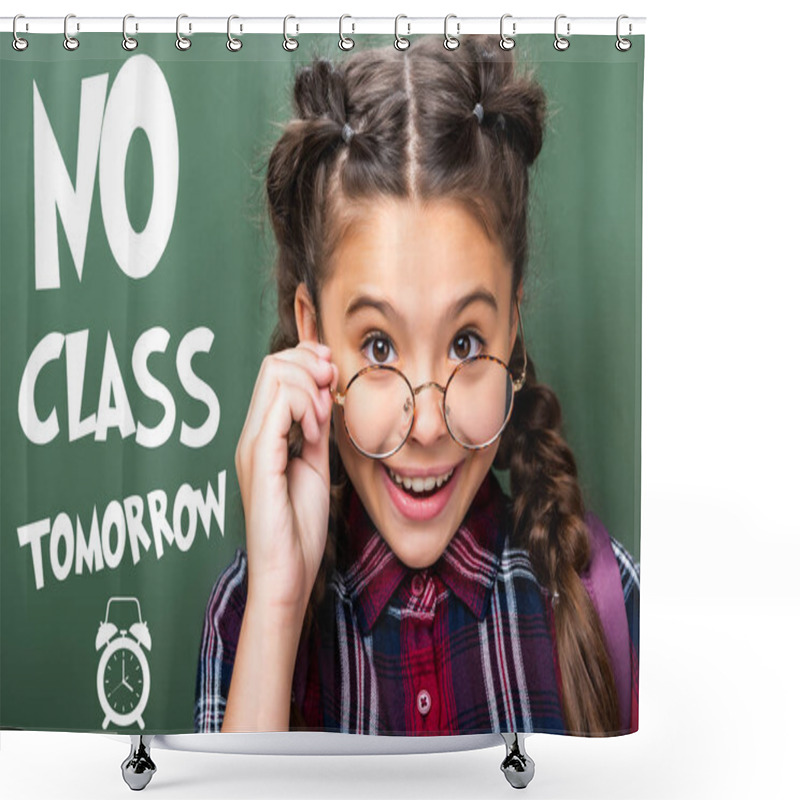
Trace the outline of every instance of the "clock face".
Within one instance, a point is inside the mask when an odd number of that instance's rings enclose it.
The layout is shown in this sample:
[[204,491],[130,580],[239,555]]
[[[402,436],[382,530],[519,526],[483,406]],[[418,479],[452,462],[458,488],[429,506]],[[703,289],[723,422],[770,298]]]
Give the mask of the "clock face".
[[113,711],[120,715],[129,714],[138,704],[142,696],[144,681],[140,660],[135,652],[127,648],[120,648],[111,654],[105,666],[103,674],[103,687],[106,698]]

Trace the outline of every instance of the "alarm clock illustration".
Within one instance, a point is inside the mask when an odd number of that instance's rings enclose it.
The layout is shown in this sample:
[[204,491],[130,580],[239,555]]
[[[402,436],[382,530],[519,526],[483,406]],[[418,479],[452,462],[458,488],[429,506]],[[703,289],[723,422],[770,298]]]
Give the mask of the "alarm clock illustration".
[[[149,698],[150,684],[150,670],[144,649],[153,649],[147,622],[142,620],[139,602],[136,597],[110,597],[107,604],[105,620],[100,622],[95,642],[96,651],[103,648],[97,670],[97,687],[98,697],[105,716],[102,726],[105,730],[111,722],[122,728],[137,723],[142,730],[145,726],[142,714]],[[121,630],[108,619],[112,604],[130,602],[137,604],[138,621],[131,624],[128,630]]]

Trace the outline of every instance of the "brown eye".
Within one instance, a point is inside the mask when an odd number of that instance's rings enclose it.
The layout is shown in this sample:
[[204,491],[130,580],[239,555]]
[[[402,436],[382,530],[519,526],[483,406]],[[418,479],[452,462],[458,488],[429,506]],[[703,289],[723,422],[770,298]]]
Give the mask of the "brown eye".
[[377,335],[369,338],[364,348],[366,357],[373,363],[380,364],[384,364],[391,360],[391,355],[393,351],[393,347],[388,339],[382,336]]
[[[461,333],[453,340],[451,352],[452,356],[455,360],[463,360],[477,354],[480,349],[482,342],[477,335],[469,333]],[[473,343],[475,346],[473,351]]]

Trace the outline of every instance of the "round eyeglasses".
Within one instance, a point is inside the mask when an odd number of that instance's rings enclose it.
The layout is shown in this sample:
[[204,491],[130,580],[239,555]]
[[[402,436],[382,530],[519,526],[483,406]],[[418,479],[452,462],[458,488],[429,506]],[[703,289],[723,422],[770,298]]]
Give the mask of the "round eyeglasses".
[[431,386],[442,394],[441,410],[448,433],[462,447],[472,450],[484,449],[496,441],[506,427],[513,408],[514,396],[526,382],[527,355],[522,337],[522,346],[525,359],[521,376],[515,380],[507,364],[495,356],[482,354],[467,358],[457,364],[444,387],[432,380],[413,388],[407,377],[393,365],[372,364],[361,369],[351,378],[343,393],[332,391],[334,402],[342,407],[345,428],[352,443],[361,454],[374,459],[384,459],[396,453],[406,442],[414,425],[417,394]]

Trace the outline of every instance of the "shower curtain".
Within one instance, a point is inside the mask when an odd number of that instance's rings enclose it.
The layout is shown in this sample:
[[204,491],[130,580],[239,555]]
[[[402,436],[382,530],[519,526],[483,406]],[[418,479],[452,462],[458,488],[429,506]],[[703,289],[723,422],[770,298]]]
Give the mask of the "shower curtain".
[[[411,36],[408,50],[394,49],[392,36],[362,35],[344,52],[336,35],[303,35],[293,51],[276,35],[244,36],[241,49],[228,49],[224,34],[195,34],[182,50],[173,34],[149,34],[128,52],[117,34],[87,33],[71,52],[60,35],[30,35],[27,50],[0,47],[0,383],[0,439],[0,728],[123,733],[190,733],[222,730],[235,666],[248,603],[246,499],[237,475],[236,452],[280,315],[278,276],[285,261],[309,245],[275,228],[306,211],[307,181],[329,179],[335,162],[374,163],[407,157],[384,139],[369,140],[369,125],[393,127],[404,148],[425,148],[430,136],[409,145],[408,125],[447,126],[453,121],[425,114],[430,86],[414,72],[424,37]],[[531,433],[511,441],[511,429],[459,433],[456,389],[436,418],[452,365],[436,367],[433,340],[417,342],[403,326],[418,310],[385,291],[380,339],[358,352],[406,371],[416,415],[400,449],[385,459],[362,453],[350,381],[355,361],[341,360],[330,447],[349,448],[337,477],[354,471],[338,539],[329,538],[317,621],[299,636],[292,687],[290,729],[385,734],[481,733],[506,730],[578,733],[587,720],[573,709],[604,706],[591,695],[582,706],[562,677],[563,662],[584,663],[559,645],[569,638],[570,605],[578,594],[596,610],[588,640],[605,654],[587,666],[605,679],[616,715],[604,733],[628,733],[638,728],[643,35],[619,51],[614,35],[577,36],[561,51],[549,35],[517,35],[514,50],[502,51],[493,35],[491,59],[510,57],[544,92],[544,134],[521,201],[527,236],[517,339],[524,337],[531,374],[559,400],[561,420],[539,418]],[[369,243],[379,291],[398,252],[434,258],[406,263],[404,274],[426,310],[447,298],[436,272],[455,262],[436,235],[513,259],[500,232],[508,213],[468,190],[446,223],[441,202],[400,225],[397,208],[407,208],[392,182],[382,196],[394,211],[380,217],[375,197],[336,208],[366,214],[370,223],[346,241]],[[292,103],[297,74],[323,58],[337,75],[364,50],[387,49],[404,92],[383,97],[392,115],[359,117],[358,81],[332,82],[299,113]],[[457,164],[462,147],[527,159],[514,97],[471,95],[442,163]],[[317,114],[329,138],[326,168],[294,162],[269,218],[268,164],[290,122]],[[459,498],[467,502],[428,564],[402,532],[441,529],[436,517],[403,520],[392,539],[390,496],[422,509],[426,497]],[[514,302],[499,291],[465,309],[455,329],[441,307],[445,357],[473,358],[480,348],[473,329],[514,311]],[[556,569],[546,574],[526,546],[535,527],[542,548],[561,559],[576,530],[589,548],[573,583]],[[522,373],[521,349],[487,350],[507,387],[512,419],[536,405],[515,383]],[[464,469],[425,483],[410,467],[484,464],[498,440],[511,455],[494,461],[484,481]],[[465,429],[490,416],[470,391],[460,413]],[[369,259],[357,252],[335,266],[346,284]],[[390,413],[373,392],[367,402],[370,434]],[[344,91],[345,119],[311,106]],[[521,489],[509,463],[524,461],[535,478]],[[520,170],[495,160],[495,180],[519,180]],[[444,49],[437,58],[468,59],[466,36],[457,51]],[[433,440],[423,441],[424,420],[440,426]],[[500,275],[476,258],[478,276]],[[342,352],[333,321],[330,352]],[[323,283],[314,302],[333,302]],[[544,461],[545,438],[557,454]],[[465,66],[465,75],[490,74]]]

